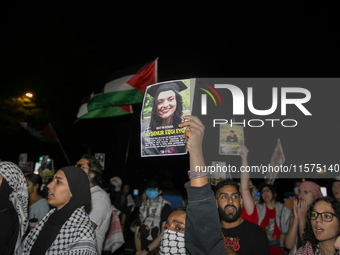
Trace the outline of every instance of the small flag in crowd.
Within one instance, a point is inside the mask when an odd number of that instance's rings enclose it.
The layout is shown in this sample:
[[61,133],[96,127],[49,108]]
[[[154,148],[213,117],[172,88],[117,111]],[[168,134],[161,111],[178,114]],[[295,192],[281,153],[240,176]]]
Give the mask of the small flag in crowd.
[[157,82],[157,58],[156,60],[143,66],[134,67],[116,72],[110,77],[110,81],[86,98],[81,106],[77,115],[77,122],[81,119],[112,117],[132,113],[132,108],[131,104],[142,103],[143,101],[145,91],[147,86],[151,85]]
[[47,142],[54,143],[58,142],[58,139],[54,133],[52,125],[49,123],[43,130],[39,131],[29,126],[28,126],[26,122],[19,122],[20,125],[31,135],[37,139],[43,142]]

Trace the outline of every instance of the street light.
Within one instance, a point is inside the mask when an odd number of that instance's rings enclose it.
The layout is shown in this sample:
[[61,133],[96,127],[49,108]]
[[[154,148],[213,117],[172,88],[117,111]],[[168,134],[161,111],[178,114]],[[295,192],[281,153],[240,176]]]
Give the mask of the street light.
[[29,93],[24,94],[28,97],[31,98],[33,97],[33,94],[28,92]]

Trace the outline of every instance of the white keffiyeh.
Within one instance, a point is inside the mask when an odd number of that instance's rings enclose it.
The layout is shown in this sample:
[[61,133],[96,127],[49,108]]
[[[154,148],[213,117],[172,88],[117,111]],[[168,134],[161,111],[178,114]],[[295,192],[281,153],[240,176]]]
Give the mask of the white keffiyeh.
[[10,194],[10,199],[18,215],[19,221],[19,233],[15,248],[15,250],[20,246],[21,240],[27,229],[28,225],[28,195],[27,184],[24,176],[22,172],[18,166],[13,163],[9,162],[0,162],[0,173],[6,180],[8,184],[14,191]]
[[154,240],[153,239],[151,235],[152,229],[156,227],[158,228],[158,236],[160,232],[159,225],[160,227],[161,217],[161,212],[164,206],[164,205],[168,203],[168,201],[164,199],[160,196],[158,196],[153,202],[151,205],[149,200],[144,204],[140,207],[139,214],[140,221],[146,226],[149,228],[149,234],[147,238],[146,239],[150,241]]

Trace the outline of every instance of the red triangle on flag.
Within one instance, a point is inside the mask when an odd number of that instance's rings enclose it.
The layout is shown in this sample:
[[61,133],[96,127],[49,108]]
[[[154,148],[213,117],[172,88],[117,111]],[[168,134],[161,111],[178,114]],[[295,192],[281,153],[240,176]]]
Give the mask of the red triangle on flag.
[[123,106],[119,106],[121,109],[130,113],[132,113],[132,109],[131,105],[125,105]]
[[127,82],[127,83],[143,93],[145,93],[146,87],[148,86],[156,83],[156,68],[157,60],[156,60],[147,66],[136,74],[130,79]]
[[50,124],[48,124],[40,133],[44,138],[58,142],[57,138],[53,135],[52,131],[52,127],[51,129]]

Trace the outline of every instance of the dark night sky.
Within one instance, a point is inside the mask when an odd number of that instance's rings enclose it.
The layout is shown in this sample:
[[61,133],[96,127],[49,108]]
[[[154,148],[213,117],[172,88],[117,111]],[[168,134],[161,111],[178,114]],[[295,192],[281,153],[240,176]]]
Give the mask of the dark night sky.
[[[203,10],[187,9],[183,6],[175,8],[150,8],[147,12],[137,6],[132,9],[120,4],[103,5],[99,4],[58,6],[50,3],[22,3],[11,1],[2,1],[0,11],[1,48],[0,50],[1,74],[0,99],[21,95],[27,91],[32,91],[43,107],[48,110],[48,119],[54,126],[71,161],[76,162],[79,156],[87,152],[87,146],[91,146],[91,152],[105,152],[107,157],[107,176],[120,175],[129,180],[153,175],[160,167],[166,166],[182,181],[186,181],[187,156],[176,157],[176,161],[167,157],[159,159],[139,159],[139,119],[140,105],[134,105],[134,115],[114,118],[84,121],[74,124],[81,100],[104,82],[109,74],[117,70],[143,63],[159,58],[159,81],[197,77],[340,77],[339,56],[339,3],[335,2],[326,4],[317,2],[283,4],[274,6],[228,6],[220,11],[218,5],[209,13],[205,5]],[[60,167],[67,164],[58,146],[42,144],[28,137],[19,127],[15,127],[15,132],[11,134],[2,133],[0,138],[4,141],[0,153],[0,159],[17,162],[18,153],[27,152],[31,161],[41,154],[50,154],[56,161],[56,166]],[[291,139],[291,143],[285,145],[284,150],[292,150],[298,141]],[[339,136],[328,146],[332,152],[336,150],[334,143],[339,142]],[[336,134],[337,126],[329,126],[330,135]],[[130,141],[128,160],[125,165],[125,158],[128,141]],[[334,107],[334,115],[337,110],[338,102],[327,104]],[[324,103],[314,100],[316,106],[323,107]],[[327,95],[320,93],[320,98],[327,101]],[[330,121],[315,119],[316,125],[322,126],[319,121]],[[251,149],[257,149],[254,145],[248,144]],[[179,190],[183,182],[178,182]],[[264,155],[269,161],[270,155]]]

